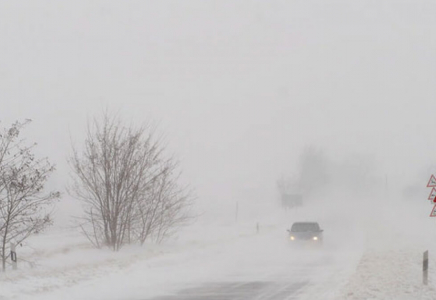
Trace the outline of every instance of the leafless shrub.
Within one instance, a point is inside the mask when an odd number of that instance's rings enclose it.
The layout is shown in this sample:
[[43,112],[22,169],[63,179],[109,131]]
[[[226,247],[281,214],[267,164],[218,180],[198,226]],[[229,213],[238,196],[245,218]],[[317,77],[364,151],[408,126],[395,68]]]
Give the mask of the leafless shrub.
[[84,209],[84,215],[79,218],[81,230],[85,235],[96,247],[107,246],[117,252],[125,243],[137,242],[143,244],[148,237],[159,241],[168,236],[173,229],[189,220],[191,216],[186,212],[191,204],[191,195],[179,187],[175,174],[177,166],[173,159],[165,159],[163,153],[164,147],[159,139],[155,139],[152,129],[148,126],[137,128],[131,127],[125,127],[119,118],[111,117],[106,113],[101,121],[93,120],[88,127],[88,132],[83,151],[79,153],[73,146],[73,154],[69,161],[73,171],[73,183],[69,190],[71,194],[82,202]]

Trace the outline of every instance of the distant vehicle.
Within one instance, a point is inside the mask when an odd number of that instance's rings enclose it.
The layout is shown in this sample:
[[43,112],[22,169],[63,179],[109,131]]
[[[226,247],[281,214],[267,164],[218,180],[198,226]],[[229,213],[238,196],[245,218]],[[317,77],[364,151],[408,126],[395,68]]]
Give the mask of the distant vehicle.
[[322,244],[323,240],[323,231],[317,222],[294,222],[290,230],[288,230],[289,236],[290,241],[295,242],[304,242],[311,243]]

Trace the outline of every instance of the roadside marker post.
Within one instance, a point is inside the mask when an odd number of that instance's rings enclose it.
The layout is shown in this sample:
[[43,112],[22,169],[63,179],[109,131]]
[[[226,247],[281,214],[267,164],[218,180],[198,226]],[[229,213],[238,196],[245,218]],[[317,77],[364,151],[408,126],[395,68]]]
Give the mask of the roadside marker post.
[[428,250],[424,252],[423,257],[423,283],[424,285],[428,285]]
[[17,270],[17,260],[16,249],[16,245],[12,243],[11,242],[10,247],[11,250],[10,255],[12,263],[13,270]]

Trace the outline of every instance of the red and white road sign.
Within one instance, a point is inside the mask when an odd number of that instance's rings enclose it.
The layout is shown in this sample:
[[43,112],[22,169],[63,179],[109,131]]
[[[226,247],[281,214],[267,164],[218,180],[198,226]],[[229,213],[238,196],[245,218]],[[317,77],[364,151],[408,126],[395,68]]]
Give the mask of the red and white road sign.
[[436,217],[436,206],[435,204],[430,215],[430,217]]
[[436,188],[432,188],[431,192],[428,198],[428,200],[429,200],[433,201],[436,197]]
[[431,175],[430,179],[427,185],[427,187],[436,187],[436,177],[433,175]]

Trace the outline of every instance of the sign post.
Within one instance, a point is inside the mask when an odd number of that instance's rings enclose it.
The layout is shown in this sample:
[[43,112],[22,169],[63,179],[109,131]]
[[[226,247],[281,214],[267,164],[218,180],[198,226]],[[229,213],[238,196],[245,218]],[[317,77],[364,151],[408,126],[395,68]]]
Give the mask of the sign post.
[[[431,212],[430,217],[436,217],[436,177],[432,174],[428,182],[427,187],[432,188],[432,189],[428,198],[429,201],[430,199],[430,203],[434,204],[433,208]],[[423,283],[424,285],[428,285],[428,270],[429,266],[428,257],[428,250],[424,252],[423,257]]]

